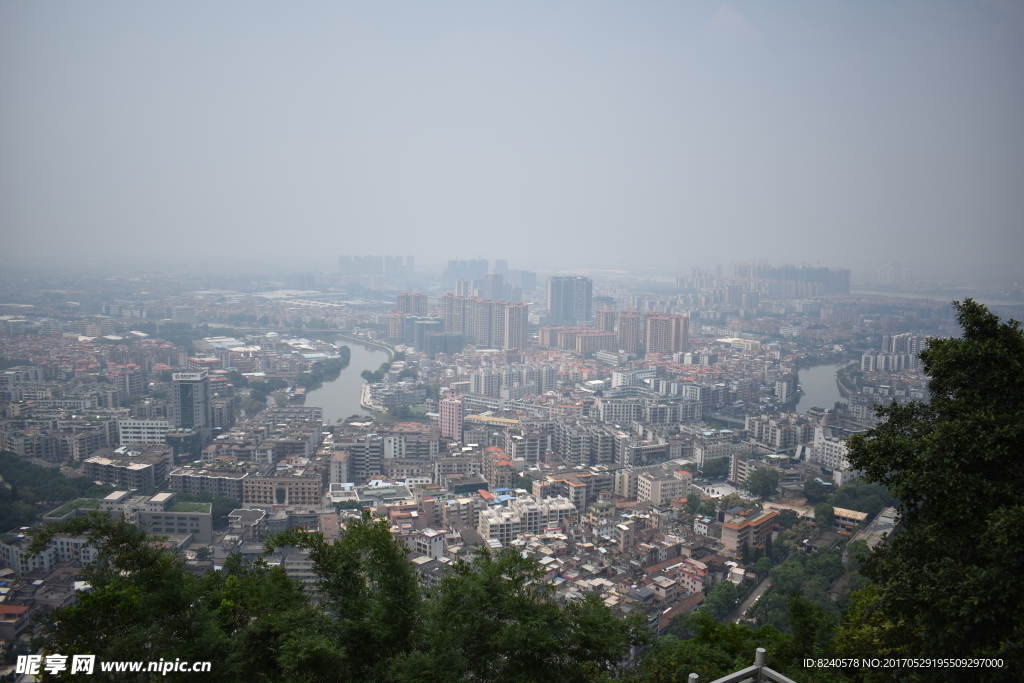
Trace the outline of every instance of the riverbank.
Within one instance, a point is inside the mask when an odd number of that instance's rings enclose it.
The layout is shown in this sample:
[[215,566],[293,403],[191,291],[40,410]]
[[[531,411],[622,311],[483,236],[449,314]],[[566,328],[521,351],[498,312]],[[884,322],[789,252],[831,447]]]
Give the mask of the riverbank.
[[353,334],[342,332],[337,332],[336,336],[340,338],[367,346],[380,349],[387,353],[389,361],[393,359],[395,351],[392,347],[376,340],[370,340]]
[[837,402],[843,402],[846,398],[841,389],[837,377],[837,371],[854,363],[849,360],[845,359],[840,362],[822,363],[806,366],[797,371],[800,388],[799,396],[792,409],[794,412],[805,413],[812,408],[827,410],[833,408]]
[[846,379],[846,371],[855,366],[856,366],[856,362],[852,362],[836,371],[836,382],[840,393],[843,397],[848,399],[852,394],[857,393],[857,388],[855,384],[852,388],[845,383],[844,379]]
[[312,390],[307,390],[305,405],[323,408],[324,423],[333,423],[340,419],[356,416],[366,416],[371,413],[361,406],[362,391],[364,383],[360,375],[363,370],[374,371],[391,356],[392,350],[357,338],[349,341],[350,355],[349,364],[333,379],[324,382]]

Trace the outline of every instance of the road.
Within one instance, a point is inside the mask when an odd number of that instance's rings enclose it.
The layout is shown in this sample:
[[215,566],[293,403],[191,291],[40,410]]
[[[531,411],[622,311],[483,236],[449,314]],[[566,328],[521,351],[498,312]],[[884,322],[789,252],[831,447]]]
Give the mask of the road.
[[743,616],[753,605],[757,598],[765,592],[771,585],[770,578],[766,578],[757,586],[750,593],[744,600],[729,616],[729,622],[733,622]]

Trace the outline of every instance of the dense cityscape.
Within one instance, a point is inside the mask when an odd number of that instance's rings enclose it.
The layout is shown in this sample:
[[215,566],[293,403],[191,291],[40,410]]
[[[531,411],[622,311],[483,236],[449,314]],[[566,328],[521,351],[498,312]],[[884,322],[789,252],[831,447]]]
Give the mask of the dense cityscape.
[[1004,0],[845,2],[694,0],[495,2],[134,2],[0,2],[0,683],[196,681],[242,683],[1015,683],[1024,679],[1024,267],[1024,4]]
[[[786,597],[793,592],[834,614],[867,580],[857,569],[899,523],[898,500],[849,463],[847,439],[879,425],[878,407],[931,400],[919,355],[931,339],[959,333],[954,309],[947,302],[852,290],[850,269],[762,264],[719,266],[657,281],[608,276],[552,275],[510,268],[506,260],[449,261],[441,272],[417,272],[413,257],[343,256],[332,273],[245,277],[151,274],[6,277],[0,336],[0,441],[5,492],[0,557],[3,567],[3,638],[10,653],[27,651],[42,614],[76,603],[83,572],[101,551],[83,535],[57,533],[38,551],[32,529],[105,512],[152,534],[194,574],[215,570],[233,556],[283,569],[315,602],[323,596],[311,550],[286,545],[267,551],[268,538],[299,528],[336,540],[365,514],[384,520],[427,590],[437,586],[453,563],[472,562],[476,552],[514,550],[532,562],[558,604],[595,596],[614,616],[640,618],[654,636],[684,635],[693,615],[789,631]],[[64,497],[43,495],[55,476],[74,484]]]

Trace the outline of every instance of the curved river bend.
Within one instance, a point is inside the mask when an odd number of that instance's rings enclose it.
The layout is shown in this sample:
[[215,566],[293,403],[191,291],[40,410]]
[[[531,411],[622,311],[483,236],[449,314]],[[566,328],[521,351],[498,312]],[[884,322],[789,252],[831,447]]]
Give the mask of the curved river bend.
[[804,393],[800,397],[796,407],[796,413],[806,413],[809,408],[816,407],[824,409],[831,409],[837,401],[847,401],[840,393],[836,381],[835,374],[838,369],[850,363],[820,365],[799,369],[798,374],[798,381]]
[[323,408],[323,416],[324,424],[334,423],[340,418],[345,418],[355,415],[370,415],[369,411],[362,408],[360,402],[363,381],[360,375],[363,370],[377,370],[381,364],[388,361],[388,353],[380,348],[368,346],[341,339],[340,343],[349,347],[351,353],[349,365],[341,371],[336,379],[324,383],[318,388],[307,394],[305,405]]

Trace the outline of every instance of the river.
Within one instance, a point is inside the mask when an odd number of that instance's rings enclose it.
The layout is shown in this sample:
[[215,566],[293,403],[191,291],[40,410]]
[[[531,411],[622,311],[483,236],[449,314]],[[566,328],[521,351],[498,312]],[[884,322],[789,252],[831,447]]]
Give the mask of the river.
[[840,393],[835,378],[835,373],[840,367],[845,367],[847,363],[831,364],[802,368],[798,372],[798,381],[803,391],[796,406],[796,412],[805,413],[809,408],[816,407],[826,409],[833,408],[836,401],[846,401]]
[[360,375],[363,370],[377,370],[381,364],[388,361],[388,353],[380,348],[366,346],[346,340],[339,340],[339,344],[348,346],[351,352],[349,364],[341,371],[336,379],[324,383],[318,388],[308,393],[305,405],[313,407],[322,407],[324,424],[336,422],[338,418],[345,418],[355,415],[370,415],[369,411],[362,408],[360,402],[363,381]]

